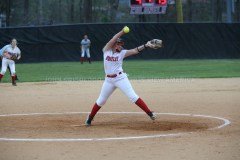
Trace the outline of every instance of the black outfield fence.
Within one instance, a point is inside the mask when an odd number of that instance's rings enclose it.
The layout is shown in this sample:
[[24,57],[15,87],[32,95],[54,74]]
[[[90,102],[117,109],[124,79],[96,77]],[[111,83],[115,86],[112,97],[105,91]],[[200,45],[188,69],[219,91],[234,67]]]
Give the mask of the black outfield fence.
[[131,59],[215,59],[240,58],[240,24],[238,23],[231,24],[213,23],[188,24],[160,23],[129,23],[125,24],[90,24],[68,25],[58,26],[36,27],[6,28],[0,28],[0,47],[2,47],[9,42],[11,38],[15,37],[19,43],[18,45],[22,52],[22,62],[67,61],[78,61],[80,57],[80,42],[82,39],[84,34],[87,34],[92,43],[91,48],[91,55],[94,60],[102,60],[102,47],[108,42],[111,37],[126,25],[131,29],[130,33],[123,36],[125,43],[125,48],[130,49],[147,42],[149,40],[155,38],[162,39],[164,44],[164,48],[156,50],[147,49],[138,55],[130,58]]

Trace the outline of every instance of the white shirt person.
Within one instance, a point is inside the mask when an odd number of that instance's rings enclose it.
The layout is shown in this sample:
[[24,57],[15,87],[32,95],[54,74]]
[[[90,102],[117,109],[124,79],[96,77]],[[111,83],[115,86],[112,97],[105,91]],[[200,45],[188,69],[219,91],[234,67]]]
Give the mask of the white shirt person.
[[0,76],[0,82],[3,77],[6,71],[8,66],[9,66],[11,73],[12,81],[12,85],[15,86],[16,86],[16,76],[15,65],[15,61],[11,59],[12,56],[16,56],[18,60],[21,58],[21,52],[19,48],[17,46],[17,41],[14,37],[14,40],[13,38],[10,45],[8,45],[4,46],[1,50],[1,53],[0,51],[2,58],[3,56],[2,61],[2,66]]
[[91,41],[89,40],[87,35],[84,35],[84,38],[81,42],[81,59],[80,57],[81,64],[83,64],[85,55],[86,53],[87,58],[89,63],[91,63],[90,49]]

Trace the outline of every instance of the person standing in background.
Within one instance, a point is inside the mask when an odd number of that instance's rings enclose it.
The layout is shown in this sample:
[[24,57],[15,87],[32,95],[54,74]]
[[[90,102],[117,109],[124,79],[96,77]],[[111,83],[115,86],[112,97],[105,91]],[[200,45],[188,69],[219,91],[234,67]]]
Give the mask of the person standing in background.
[[91,62],[90,51],[90,47],[91,41],[89,40],[87,35],[84,35],[84,38],[81,42],[81,56],[80,61],[82,65],[84,61],[84,57],[86,53],[88,61],[90,64]]
[[21,57],[21,52],[19,48],[17,46],[17,40],[14,38],[13,38],[10,45],[7,45],[1,49],[1,54],[3,58],[2,59],[2,66],[0,74],[0,82],[3,77],[6,71],[8,66],[10,67],[11,74],[12,80],[12,85],[15,86],[16,86],[16,76],[15,65],[15,61],[20,59]]
[[[0,63],[1,61],[0,66],[2,66],[3,53],[6,49],[7,48],[10,46],[11,46],[12,40],[16,38],[13,38],[10,43],[10,44],[5,45],[1,50],[0,48]],[[12,75],[11,70],[9,66],[7,66],[8,71],[9,69],[10,77]],[[17,75],[15,72],[15,80],[19,80]]]

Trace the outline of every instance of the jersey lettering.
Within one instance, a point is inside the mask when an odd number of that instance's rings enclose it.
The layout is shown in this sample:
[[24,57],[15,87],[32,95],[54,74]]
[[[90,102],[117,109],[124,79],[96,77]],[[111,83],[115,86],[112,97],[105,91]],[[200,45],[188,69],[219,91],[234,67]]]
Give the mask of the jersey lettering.
[[108,61],[118,61],[118,57],[113,57],[107,56],[106,59]]
[[16,53],[10,52],[8,52],[8,54],[13,55]]
[[126,50],[122,50],[121,52],[117,53],[113,53],[113,51],[111,50],[107,50],[109,51],[105,51],[103,55],[104,57],[104,66],[105,74],[116,74],[120,72],[123,72],[122,65],[124,57],[125,53],[126,55]]

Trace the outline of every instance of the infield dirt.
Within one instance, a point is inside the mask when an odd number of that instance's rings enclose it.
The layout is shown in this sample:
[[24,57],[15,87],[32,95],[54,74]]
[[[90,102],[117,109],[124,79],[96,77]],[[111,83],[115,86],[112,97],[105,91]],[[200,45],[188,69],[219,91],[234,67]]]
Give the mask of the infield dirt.
[[[136,92],[148,105],[154,111],[160,113],[181,113],[208,115],[226,118],[230,120],[231,124],[223,128],[215,130],[206,130],[219,125],[223,122],[221,121],[204,118],[158,115],[157,119],[154,123],[144,114],[98,114],[93,122],[93,126],[89,127],[83,126],[87,114],[77,114],[21,116],[0,117],[0,138],[6,137],[11,138],[92,138],[134,136],[188,132],[194,132],[192,133],[174,137],[112,141],[72,142],[28,142],[0,141],[0,160],[24,160],[43,159],[56,160],[69,159],[73,160],[78,159],[122,159],[145,159],[184,160],[188,159],[201,160],[207,159],[216,160],[235,160],[240,158],[240,78],[229,78],[227,79],[171,79],[149,80],[130,80]],[[89,112],[99,94],[103,81],[79,81],[77,82],[50,82],[28,83],[18,83],[18,87],[14,87],[9,83],[0,83],[0,114],[42,113],[88,112]],[[99,112],[142,112],[136,105],[131,103],[119,90],[116,90],[105,105]]]

